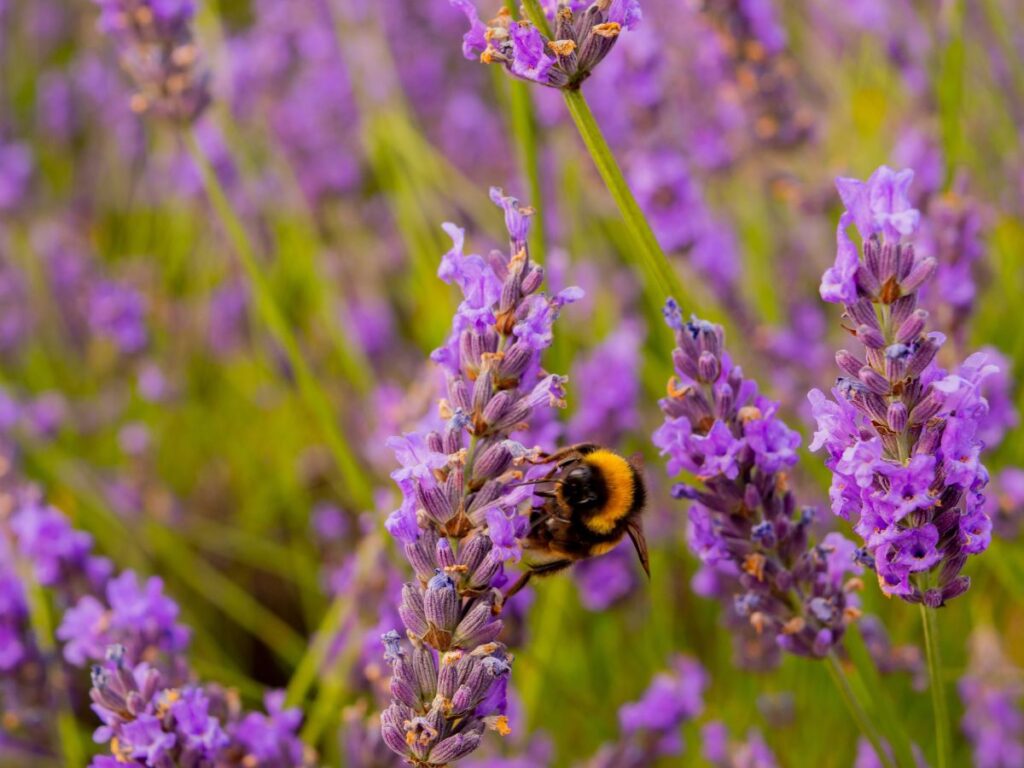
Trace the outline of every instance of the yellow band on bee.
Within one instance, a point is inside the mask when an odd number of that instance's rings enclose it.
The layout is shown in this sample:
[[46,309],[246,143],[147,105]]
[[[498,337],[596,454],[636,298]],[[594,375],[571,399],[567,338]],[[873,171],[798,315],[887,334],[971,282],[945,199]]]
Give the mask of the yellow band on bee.
[[586,526],[596,533],[603,534],[610,534],[617,524],[630,510],[634,501],[635,489],[634,470],[626,459],[609,450],[599,449],[585,456],[584,461],[598,470],[605,483],[608,495],[607,501],[603,508],[602,512],[586,520]]

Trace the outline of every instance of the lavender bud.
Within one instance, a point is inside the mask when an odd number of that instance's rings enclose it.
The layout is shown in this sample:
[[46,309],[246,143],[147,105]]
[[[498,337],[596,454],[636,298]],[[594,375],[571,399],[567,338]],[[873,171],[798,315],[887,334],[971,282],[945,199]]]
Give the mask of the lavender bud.
[[837,352],[835,358],[839,368],[850,377],[858,377],[861,369],[865,364],[849,351],[842,349]]
[[919,377],[926,367],[934,360],[941,345],[931,336],[917,343],[907,364],[906,376],[913,378]]
[[434,627],[450,635],[458,624],[459,604],[459,598],[453,581],[447,574],[439,573],[428,582],[423,598],[424,615],[428,623]]
[[698,363],[698,369],[701,381],[712,383],[717,380],[721,370],[720,362],[714,355],[709,352],[705,351],[700,356]]
[[937,261],[931,257],[926,257],[918,261],[910,271],[906,278],[901,281],[901,287],[904,292],[911,293],[915,291],[926,281],[931,278],[937,268]]
[[443,740],[430,751],[430,762],[434,765],[446,765],[461,759],[474,751],[479,745],[481,734],[477,732],[472,731],[465,733],[460,733]]
[[898,343],[905,344],[915,340],[919,337],[924,329],[928,316],[928,312],[922,309],[917,309],[900,325],[896,335],[896,340]]
[[407,583],[402,587],[402,597],[399,607],[399,612],[405,626],[416,635],[420,636],[425,635],[428,629],[427,620],[424,611],[424,602],[419,590],[412,585]]
[[856,333],[857,337],[864,345],[870,349],[881,349],[885,347],[885,339],[880,330],[864,324],[857,327]]
[[880,330],[874,305],[868,299],[860,299],[853,304],[848,306],[847,311],[857,324],[866,326],[871,329]]
[[490,446],[475,462],[473,468],[474,479],[481,479],[497,477],[503,473],[512,465],[513,455],[503,442]]
[[888,395],[891,388],[889,381],[883,376],[873,369],[867,366],[863,366],[858,373],[859,380],[872,391],[879,395]]
[[503,380],[516,380],[520,378],[533,359],[535,353],[532,347],[524,342],[517,342],[509,347],[505,354],[498,371],[498,379]]
[[887,422],[889,427],[893,432],[902,433],[906,427],[908,420],[908,411],[906,405],[902,402],[898,401],[893,403],[889,406],[887,417]]
[[524,295],[531,295],[539,289],[544,279],[544,269],[538,266],[536,266],[529,271],[523,279],[521,286],[521,290]]

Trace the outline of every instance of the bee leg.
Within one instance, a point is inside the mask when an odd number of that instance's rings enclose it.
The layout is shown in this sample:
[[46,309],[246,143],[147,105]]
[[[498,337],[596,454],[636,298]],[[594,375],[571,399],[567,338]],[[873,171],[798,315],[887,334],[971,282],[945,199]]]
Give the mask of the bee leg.
[[525,571],[513,585],[503,594],[503,603],[523,589],[528,583],[533,575],[533,571]]
[[529,459],[530,463],[541,464],[546,464],[560,462],[571,459],[575,460],[581,456],[592,452],[599,447],[591,443],[578,443],[573,445],[565,447],[551,453],[542,454],[535,459]]
[[648,578],[650,578],[650,570],[648,550],[646,541],[640,521],[634,518],[627,525],[627,531],[637,553],[644,571]]

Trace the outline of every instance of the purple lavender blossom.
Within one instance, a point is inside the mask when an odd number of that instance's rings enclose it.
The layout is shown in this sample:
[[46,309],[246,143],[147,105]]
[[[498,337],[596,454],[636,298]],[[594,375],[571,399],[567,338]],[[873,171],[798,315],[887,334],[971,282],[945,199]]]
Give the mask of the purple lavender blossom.
[[[979,418],[977,437],[984,445],[985,450],[990,451],[998,447],[1007,433],[1019,425],[1020,417],[1015,401],[1015,383],[1012,377],[1013,368],[1011,361],[1001,352],[993,346],[984,346],[979,351],[985,358],[986,363],[996,368],[981,383],[981,393],[988,405],[988,411]],[[966,361],[957,372],[962,376],[969,377],[971,373],[965,369]]]
[[472,0],[450,0],[451,4],[464,12],[471,28],[463,37],[463,55],[470,60],[502,64],[513,76],[554,88],[572,90],[579,88],[615,45],[622,29],[635,29],[642,17],[639,0],[597,0],[582,11],[577,11],[572,5],[562,4],[554,14],[553,40],[549,38],[526,20],[516,21],[505,7],[488,25],[481,22]]
[[[194,685],[170,686],[160,671],[144,662],[132,666],[127,664],[123,647],[114,644],[108,648],[103,662],[92,668],[92,708],[103,724],[94,733],[95,742],[109,745],[113,764],[157,768],[168,766],[258,765],[268,768],[300,768],[313,764],[313,755],[295,734],[302,718],[299,709],[282,709],[283,692],[269,693],[265,699],[266,713],[240,711],[236,700],[219,687]],[[91,768],[105,768],[111,764],[111,757],[97,756]]]
[[535,410],[562,404],[564,378],[542,372],[539,354],[552,343],[552,327],[561,307],[581,297],[579,289],[568,289],[550,297],[538,293],[544,271],[530,260],[527,239],[532,211],[494,188],[491,199],[504,210],[510,241],[508,256],[495,251],[487,259],[464,252],[464,231],[448,223],[444,228],[453,237],[454,248],[443,257],[438,275],[461,288],[464,298],[456,314],[448,342],[431,356],[447,374],[447,396],[439,406],[446,423],[441,429],[409,433],[388,441],[401,467],[391,474],[403,495],[402,506],[389,517],[386,527],[402,546],[417,578],[403,587],[399,611],[412,647],[407,650],[396,631],[382,637],[391,669],[391,704],[380,717],[384,742],[409,763],[424,768],[449,764],[474,752],[486,727],[506,732],[506,689],[511,659],[500,642],[503,564],[520,559],[519,538],[525,533],[531,489],[516,482],[524,473],[519,468],[531,453],[508,436],[523,429]]
[[[340,51],[334,31],[331,4],[316,0],[294,0],[285,5],[273,0],[261,0],[253,4],[255,22],[244,33],[233,36],[229,43],[232,55],[231,102],[239,120],[266,119],[306,199],[315,207],[354,189],[362,177],[356,141],[352,141],[358,132],[352,76]],[[282,182],[270,180],[275,187]]]
[[172,659],[187,648],[189,641],[188,629],[177,623],[178,605],[162,593],[162,580],[153,576],[142,585],[134,572],[126,571],[106,584],[106,603],[91,595],[84,596],[65,615],[57,632],[58,639],[64,642],[64,656],[69,663],[78,666],[101,660],[111,644],[120,644],[131,663],[153,658],[157,654],[163,654]]
[[195,13],[195,4],[189,0],[93,0],[100,10],[99,28],[115,42],[123,68],[132,80],[136,89],[131,105],[134,112],[152,111],[161,116],[185,124],[193,122],[209,104],[209,75],[199,67],[200,54],[192,35],[192,24]]
[[785,149],[797,146],[811,137],[813,122],[808,111],[800,106],[799,88],[795,76],[796,66],[788,52],[786,34],[776,15],[775,4],[770,0],[701,0],[698,6],[702,15],[713,29],[721,56],[721,65],[728,73],[733,89],[733,99],[739,97],[748,116],[746,123],[756,144]]
[[[936,607],[968,590],[970,579],[959,574],[968,556],[986,549],[992,525],[984,511],[984,490],[989,475],[979,459],[982,443],[977,435],[989,409],[979,387],[996,369],[982,353],[970,356],[955,373],[945,373],[934,361],[945,337],[925,331],[929,313],[918,307],[918,289],[935,273],[935,259],[916,255],[913,246],[901,241],[918,230],[919,214],[908,202],[912,171],[895,172],[883,166],[866,183],[844,178],[837,182],[847,210],[841,219],[836,264],[822,280],[823,299],[844,304],[846,326],[863,345],[862,357],[843,349],[835,357],[842,372],[830,400],[817,389],[808,394],[818,426],[811,450],[825,448],[833,479],[830,495],[834,514],[853,521],[866,546],[859,560],[875,570],[883,593]],[[847,223],[854,223],[863,238],[863,261],[844,230]]]
[[854,598],[848,593],[857,583],[846,578],[859,570],[853,559],[854,545],[837,533],[828,534],[819,545],[809,546],[807,537],[814,510],[797,508],[796,499],[788,487],[787,473],[796,463],[800,437],[777,417],[778,404],[758,394],[756,382],[746,379],[725,350],[722,327],[696,319],[684,323],[675,301],[669,300],[665,312],[668,323],[676,332],[677,347],[672,354],[677,376],[669,380],[668,397],[659,402],[666,418],[652,439],[667,460],[669,476],[685,470],[697,480],[674,487],[673,496],[693,501],[689,511],[691,547],[704,564],[738,587],[732,596],[733,607],[760,634],[771,636],[782,649],[798,655],[823,658],[841,639],[847,624],[860,615]]
[[[56,689],[81,674],[77,668],[93,660],[91,699],[101,723],[94,736],[97,743],[110,745],[110,756],[96,756],[91,765],[95,768],[126,765],[160,768],[171,765],[205,766],[258,765],[268,768],[302,768],[313,764],[313,757],[296,734],[302,716],[298,710],[283,710],[281,693],[267,694],[267,714],[240,711],[237,698],[216,685],[198,686],[185,658],[190,632],[177,622],[178,605],[163,593],[161,581],[155,577],[142,584],[131,570],[111,578],[111,563],[93,554],[91,537],[74,529],[59,511],[43,502],[33,489],[17,489],[9,497],[4,489],[4,509],[0,513],[0,701],[3,705],[5,733],[41,746],[55,745],[51,716],[58,696],[66,696],[78,686]],[[24,572],[49,591],[55,608],[65,614],[56,635],[66,660],[73,665],[61,669],[61,678],[49,677],[59,659],[45,656],[27,620],[26,586],[21,579]],[[26,569],[14,569],[15,561],[23,561]]]
[[90,326],[94,333],[113,342],[122,353],[128,355],[140,352],[148,343],[148,334],[145,323],[145,301],[142,295],[125,283],[106,280],[94,283],[89,297],[88,318]]

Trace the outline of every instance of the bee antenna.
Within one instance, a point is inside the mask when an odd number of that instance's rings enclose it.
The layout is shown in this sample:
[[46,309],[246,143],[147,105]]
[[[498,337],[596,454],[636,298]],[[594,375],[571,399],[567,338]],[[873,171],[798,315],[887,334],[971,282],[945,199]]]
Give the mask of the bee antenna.
[[559,485],[563,482],[560,480],[555,480],[551,478],[540,478],[538,479],[528,480],[513,484],[508,487],[521,487],[531,485],[536,485],[546,483],[550,483],[554,485]]

